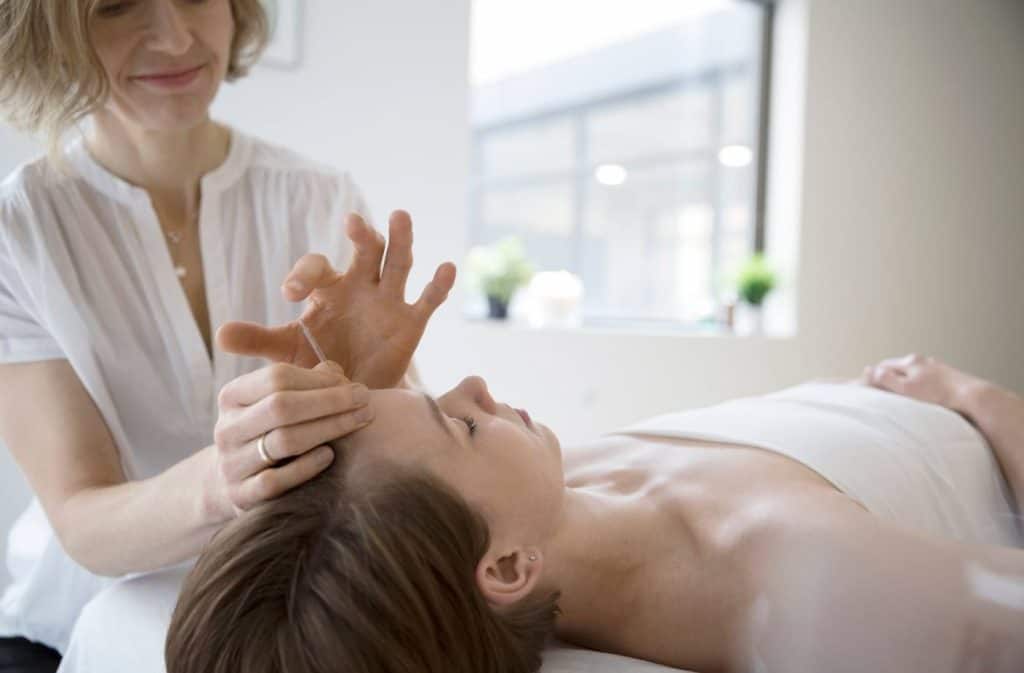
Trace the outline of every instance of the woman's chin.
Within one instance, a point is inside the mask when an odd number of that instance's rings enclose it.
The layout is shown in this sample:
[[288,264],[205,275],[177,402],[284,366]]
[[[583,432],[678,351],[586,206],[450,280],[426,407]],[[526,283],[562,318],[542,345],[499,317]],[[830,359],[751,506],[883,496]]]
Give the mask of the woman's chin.
[[210,110],[216,90],[190,93],[186,95],[170,95],[160,96],[146,95],[135,97],[133,102],[123,101],[115,114],[131,124],[151,132],[179,132],[194,129],[206,123],[210,118]]

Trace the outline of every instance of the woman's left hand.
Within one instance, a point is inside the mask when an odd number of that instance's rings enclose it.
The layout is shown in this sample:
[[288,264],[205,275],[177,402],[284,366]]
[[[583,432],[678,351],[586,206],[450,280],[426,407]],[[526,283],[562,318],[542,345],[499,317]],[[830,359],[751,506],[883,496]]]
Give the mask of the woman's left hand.
[[[350,379],[375,389],[397,386],[406,372],[430,317],[445,300],[455,281],[455,265],[449,262],[440,265],[416,302],[412,304],[405,303],[405,289],[412,262],[412,225],[410,216],[405,211],[394,211],[389,222],[389,237],[385,259],[385,239],[355,213],[347,218],[347,233],[356,248],[353,259],[346,273],[337,272],[322,254],[307,254],[298,260],[281,288],[289,301],[310,300],[301,318],[310,330],[328,358],[340,364]],[[270,328],[255,323],[237,322],[226,323],[217,332],[217,344],[225,351],[311,367],[319,361],[304,335],[298,321]]]

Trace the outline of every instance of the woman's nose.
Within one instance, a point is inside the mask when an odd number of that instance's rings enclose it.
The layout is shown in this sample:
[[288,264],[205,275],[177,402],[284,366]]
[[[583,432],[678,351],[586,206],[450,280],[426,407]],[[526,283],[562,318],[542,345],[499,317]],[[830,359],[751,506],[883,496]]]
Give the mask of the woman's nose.
[[489,413],[495,413],[497,409],[497,404],[490,394],[486,382],[482,377],[476,376],[465,377],[460,386],[483,410]]
[[187,22],[175,0],[156,0],[150,4],[149,31],[151,37],[149,43],[150,48],[174,55],[182,55],[192,47],[193,39]]

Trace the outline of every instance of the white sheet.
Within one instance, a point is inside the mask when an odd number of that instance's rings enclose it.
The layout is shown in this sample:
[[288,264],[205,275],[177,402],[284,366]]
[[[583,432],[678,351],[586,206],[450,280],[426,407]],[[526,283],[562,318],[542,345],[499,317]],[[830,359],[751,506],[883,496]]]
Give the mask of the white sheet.
[[671,413],[648,419],[613,434],[633,434],[726,442],[759,447],[793,458],[811,468],[880,517],[923,533],[965,542],[1012,547],[1024,547],[1024,540],[1014,518],[1011,493],[992,451],[981,434],[960,415],[945,408],[862,385],[810,382],[764,396],[738,399],[705,408]]
[[[75,626],[71,639],[58,673],[166,673],[163,656],[165,635],[180,587],[191,566],[187,564],[154,573],[122,579],[103,591],[87,605]],[[679,673],[679,670],[625,657],[581,649],[558,643],[546,652],[542,673]]]

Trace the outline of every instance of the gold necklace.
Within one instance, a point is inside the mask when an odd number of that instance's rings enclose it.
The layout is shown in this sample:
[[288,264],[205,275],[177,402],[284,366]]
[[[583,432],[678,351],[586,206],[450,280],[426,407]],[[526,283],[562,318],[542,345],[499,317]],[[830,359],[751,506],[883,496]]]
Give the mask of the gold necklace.
[[[166,237],[174,247],[173,252],[177,252],[180,243],[187,226],[175,231],[169,231],[161,227]],[[187,274],[187,270],[183,264],[175,263],[175,272],[179,279],[184,279]],[[193,223],[198,221],[199,213],[197,209],[195,214],[192,219]],[[173,258],[177,254],[172,254]]]

